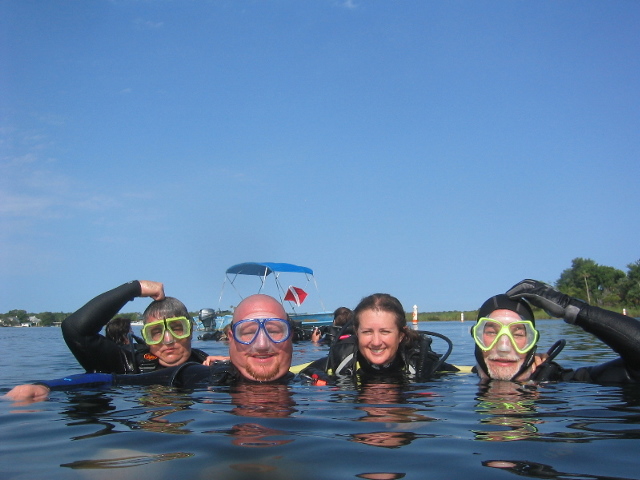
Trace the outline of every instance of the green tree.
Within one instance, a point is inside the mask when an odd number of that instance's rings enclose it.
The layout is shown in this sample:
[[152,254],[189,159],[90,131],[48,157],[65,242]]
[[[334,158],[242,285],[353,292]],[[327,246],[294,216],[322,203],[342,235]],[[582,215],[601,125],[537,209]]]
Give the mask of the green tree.
[[51,326],[56,320],[56,316],[54,313],[50,312],[43,312],[37,315],[37,316],[40,320],[40,326]]
[[571,268],[564,270],[556,283],[556,287],[562,292],[574,297],[582,299],[593,305],[604,306],[615,306],[619,305],[626,276],[624,272],[613,267],[599,265],[591,259],[575,258],[572,262]]
[[572,259],[572,264],[571,268],[566,269],[561,273],[560,278],[556,282],[556,286],[561,292],[570,296],[583,299],[591,303],[591,295],[594,288],[593,279],[597,265],[592,259],[578,258]]
[[640,260],[627,265],[628,270],[627,273],[626,278],[623,283],[622,293],[621,297],[623,302],[634,306],[640,306]]
[[27,321],[29,317],[28,313],[24,310],[12,310],[6,313],[6,315],[10,317],[17,317],[20,323],[25,322]]
[[597,285],[597,296],[596,300],[598,305],[606,307],[612,307],[620,305],[622,288],[626,279],[626,274],[622,271],[613,267],[607,266],[598,266],[596,273]]

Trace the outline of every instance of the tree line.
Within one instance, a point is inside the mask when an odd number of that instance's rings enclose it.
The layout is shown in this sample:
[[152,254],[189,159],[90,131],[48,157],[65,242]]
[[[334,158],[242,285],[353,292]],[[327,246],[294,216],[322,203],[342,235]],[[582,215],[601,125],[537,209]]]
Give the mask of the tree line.
[[[552,282],[553,286],[561,292],[571,296],[585,301],[592,305],[622,313],[624,310],[628,314],[635,317],[640,316],[640,260],[627,265],[627,272],[608,266],[600,265],[591,259],[574,258],[571,267],[562,271],[558,280]],[[428,312],[418,314],[418,321],[434,321],[459,320],[463,313],[465,320],[475,320],[478,311],[468,311]],[[544,318],[545,313],[539,309],[533,308],[536,318]],[[406,318],[411,319],[410,313]]]
[[[593,260],[578,257],[573,259],[571,267],[563,270],[554,285],[560,292],[585,301],[592,305],[612,310],[619,311],[626,309],[635,314],[640,308],[640,260],[628,264],[626,272],[610,266],[600,265]],[[24,310],[12,310],[4,314],[0,314],[0,326],[13,326],[29,322],[30,317],[38,317],[40,326],[49,326],[63,321],[70,313],[55,312],[29,313]],[[455,314],[459,320],[459,312],[440,312],[436,314],[420,314],[419,320],[445,320],[450,318],[441,318],[441,314]],[[139,313],[123,313],[118,315],[130,318],[133,322],[141,318]],[[465,312],[465,318],[473,319],[473,312]],[[193,316],[197,316],[197,312],[189,313]]]
[[633,263],[627,264],[627,272],[608,266],[600,265],[591,259],[575,258],[572,262],[572,266],[561,273],[560,277],[555,283],[556,288],[563,293],[584,300],[590,304],[609,309],[620,309],[640,306],[640,259]]
[[[30,313],[25,310],[15,309],[0,315],[0,326],[18,326],[22,324],[29,323],[36,324],[40,326],[51,326],[55,324],[59,324],[72,313],[56,312],[52,312]],[[122,313],[117,316],[129,318],[132,321],[138,321],[142,316],[138,313]],[[31,319],[35,317],[37,321]]]

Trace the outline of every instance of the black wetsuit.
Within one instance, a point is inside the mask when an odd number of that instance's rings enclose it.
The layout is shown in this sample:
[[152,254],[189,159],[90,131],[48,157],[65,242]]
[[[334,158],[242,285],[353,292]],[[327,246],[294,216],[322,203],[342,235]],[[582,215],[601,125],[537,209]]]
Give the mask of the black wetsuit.
[[304,379],[288,372],[282,377],[276,380],[268,382],[257,382],[244,378],[230,362],[215,362],[210,366],[206,366],[199,363],[190,362],[174,367],[169,367],[146,373],[138,374],[118,374],[92,373],[73,375],[58,379],[34,382],[46,386],[52,390],[64,390],[131,385],[162,385],[171,387],[192,389],[197,387],[218,386],[229,386],[241,383],[270,383],[287,384],[299,378]]
[[[63,321],[61,326],[64,339],[68,347],[83,368],[89,373],[95,372],[123,374],[128,373],[138,373],[155,370],[162,367],[154,356],[150,354],[147,346],[138,344],[121,345],[103,336],[99,333],[112,317],[116,315],[125,304],[141,295],[141,287],[139,281],[132,281],[97,296]],[[189,361],[201,363],[206,359],[207,353],[197,349],[192,349]]]
[[358,343],[355,335],[340,340],[331,347],[328,357],[314,361],[301,372],[307,375],[312,375],[317,372],[322,372],[337,376],[357,376],[364,378],[390,379],[394,377],[416,381],[426,381],[441,372],[455,372],[460,370],[453,365],[446,363],[442,357],[434,352],[431,348],[432,339],[427,335],[421,333],[418,340],[407,346],[401,346],[395,358],[390,364],[383,366],[374,365],[367,361],[358,350]]
[[586,331],[593,334],[621,356],[616,359],[602,364],[574,369],[566,369],[554,363],[544,372],[534,372],[532,379],[539,381],[576,381],[607,384],[614,383],[633,383],[640,382],[640,322],[631,317],[597,307],[584,304],[576,318],[575,323]]
[[337,342],[342,331],[342,326],[331,325],[329,326],[325,326],[320,328],[322,335],[317,343],[319,344],[332,345]]

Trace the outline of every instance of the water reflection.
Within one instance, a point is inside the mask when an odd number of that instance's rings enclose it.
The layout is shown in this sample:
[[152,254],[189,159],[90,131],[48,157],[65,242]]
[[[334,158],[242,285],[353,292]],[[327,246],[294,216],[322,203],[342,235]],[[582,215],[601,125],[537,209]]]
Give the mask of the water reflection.
[[113,433],[115,429],[115,423],[104,420],[100,417],[115,409],[110,398],[101,393],[95,393],[93,394],[75,394],[69,397],[68,406],[60,413],[72,420],[66,426],[78,426],[95,425],[99,429],[87,434],[71,437],[72,439],[77,440],[96,437]]
[[[113,398],[101,392],[89,394],[83,393],[76,393],[69,396],[67,408],[61,413],[71,419],[67,426],[78,426],[95,425],[100,428],[93,432],[73,437],[74,440],[93,438],[113,433],[118,433],[117,424],[124,425],[132,430],[140,429],[145,431],[175,434],[191,434],[192,430],[185,428],[193,419],[178,421],[170,421],[169,416],[174,413],[189,410],[195,402],[189,395],[177,392],[165,387],[157,386],[150,386],[139,392],[144,394],[137,398],[137,402],[143,409],[141,414],[140,408],[130,409],[123,413],[118,411]],[[135,420],[140,417],[144,419]]]
[[562,472],[555,470],[552,466],[535,462],[525,461],[499,460],[482,461],[482,465],[486,467],[497,468],[508,471],[514,474],[531,478],[552,479],[586,479],[609,480],[631,480],[630,478],[624,477],[617,477],[594,475],[579,473]]
[[[234,406],[230,413],[237,416],[257,418],[287,418],[296,412],[293,396],[289,386],[281,384],[255,384],[239,384],[229,389],[231,402]],[[210,431],[205,433],[222,433],[232,437],[231,443],[236,446],[254,448],[260,448],[280,446],[293,442],[293,439],[275,439],[271,437],[290,436],[288,432],[275,429],[254,422],[233,425],[230,429]]]
[[239,384],[230,389],[231,402],[236,406],[231,412],[235,415],[250,417],[275,418],[280,418],[287,417],[296,412],[294,400],[289,386],[282,384]]
[[211,433],[224,433],[232,437],[231,444],[236,446],[254,448],[260,448],[280,446],[293,442],[293,439],[275,439],[271,437],[288,436],[289,434],[283,431],[266,427],[257,423],[244,423],[235,425],[229,430],[213,432]]
[[476,408],[481,417],[480,423],[485,426],[490,425],[499,428],[493,428],[485,430],[474,430],[475,439],[485,441],[515,441],[534,438],[539,436],[536,425],[544,422],[537,417],[536,400],[539,396],[537,389],[524,387],[512,382],[498,381],[493,381],[480,386],[480,390],[476,398],[478,402]]
[[398,431],[399,425],[410,424],[417,428],[417,422],[427,422],[434,421],[434,418],[423,415],[416,406],[407,405],[411,394],[406,385],[370,383],[361,385],[356,401],[359,406],[355,408],[365,413],[362,417],[356,419],[356,421],[363,422],[384,423],[387,429],[368,432],[351,433],[349,440],[355,442],[377,447],[390,448],[398,448],[408,445],[419,437],[428,437],[428,435],[419,435],[411,431]]
[[419,413],[419,409],[413,406],[404,406],[408,401],[408,393],[405,386],[394,384],[367,384],[362,385],[360,393],[357,399],[357,403],[366,405],[359,406],[356,408],[366,414],[357,421],[368,422],[400,423],[423,422],[432,421],[436,419]]
[[404,473],[379,472],[378,472],[374,472],[368,473],[357,474],[356,477],[361,478],[372,480],[393,480],[397,479],[404,478],[406,474]]
[[573,398],[571,408],[563,412],[556,409],[554,416],[565,416],[565,423],[572,432],[555,434],[555,437],[566,441],[583,441],[621,439],[640,439],[640,412],[638,408],[640,397],[640,385],[626,385],[622,387],[608,387],[589,385],[579,386],[572,390]]
[[[492,478],[605,479],[639,478],[634,454],[640,446],[640,386],[611,387],[572,383],[549,384],[527,391],[506,383],[479,388],[475,376],[459,374],[419,385],[374,385],[337,387],[273,386],[256,389],[219,387],[182,393],[168,388],[126,387],[97,392],[54,392],[49,401],[39,404],[35,413],[28,413],[33,407],[18,407],[6,403],[0,414],[0,453],[3,477],[56,480],[70,478],[166,478],[179,477],[236,479],[283,478],[313,480],[328,478]],[[586,365],[599,347],[591,347],[592,338],[561,334],[565,322],[543,321],[540,329],[548,342],[564,336],[570,341],[558,360],[563,366]],[[78,366],[59,337],[59,331],[44,350],[63,349],[71,364],[40,362],[41,378],[56,378]],[[458,323],[441,332],[453,337],[459,365],[471,365],[468,325]],[[34,374],[27,369],[19,372],[3,367],[6,388]],[[3,329],[25,333],[49,329]],[[27,351],[33,343],[26,342],[15,349]],[[317,352],[310,352],[311,358],[300,358],[300,362],[317,358]],[[606,361],[599,356],[592,363]]]
[[150,415],[148,419],[135,422],[129,426],[140,428],[146,431],[176,434],[189,434],[194,432],[191,429],[185,428],[193,419],[178,421],[170,421],[169,416],[174,413],[189,410],[195,403],[191,397],[185,394],[176,393],[164,387],[154,386],[145,390],[145,395],[139,398],[139,403],[146,408],[146,412]]
[[377,447],[392,448],[397,448],[408,445],[418,437],[418,435],[412,432],[386,431],[381,431],[377,432],[351,434],[351,441]]
[[129,451],[127,456],[105,459],[96,459],[80,460],[65,464],[59,466],[74,469],[118,469],[130,467],[136,467],[148,464],[184,458],[193,457],[193,453],[178,452],[146,455],[138,455],[132,456]]

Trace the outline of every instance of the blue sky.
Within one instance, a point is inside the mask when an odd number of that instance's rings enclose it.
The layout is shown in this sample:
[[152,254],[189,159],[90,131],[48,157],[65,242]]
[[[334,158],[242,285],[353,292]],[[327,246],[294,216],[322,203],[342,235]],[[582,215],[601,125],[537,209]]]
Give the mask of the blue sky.
[[[167,294],[181,298],[191,310],[217,306],[226,267],[245,261],[291,262],[314,268],[326,309],[355,305],[361,297],[379,291],[397,295],[408,311],[416,303],[421,311],[475,309],[488,297],[526,277],[554,282],[575,256],[622,269],[638,259],[640,151],[640,1],[565,1],[199,0],[5,1],[0,9],[0,310],[73,311],[97,294],[132,279],[162,280]],[[123,311],[142,311],[147,299],[128,304]]]

